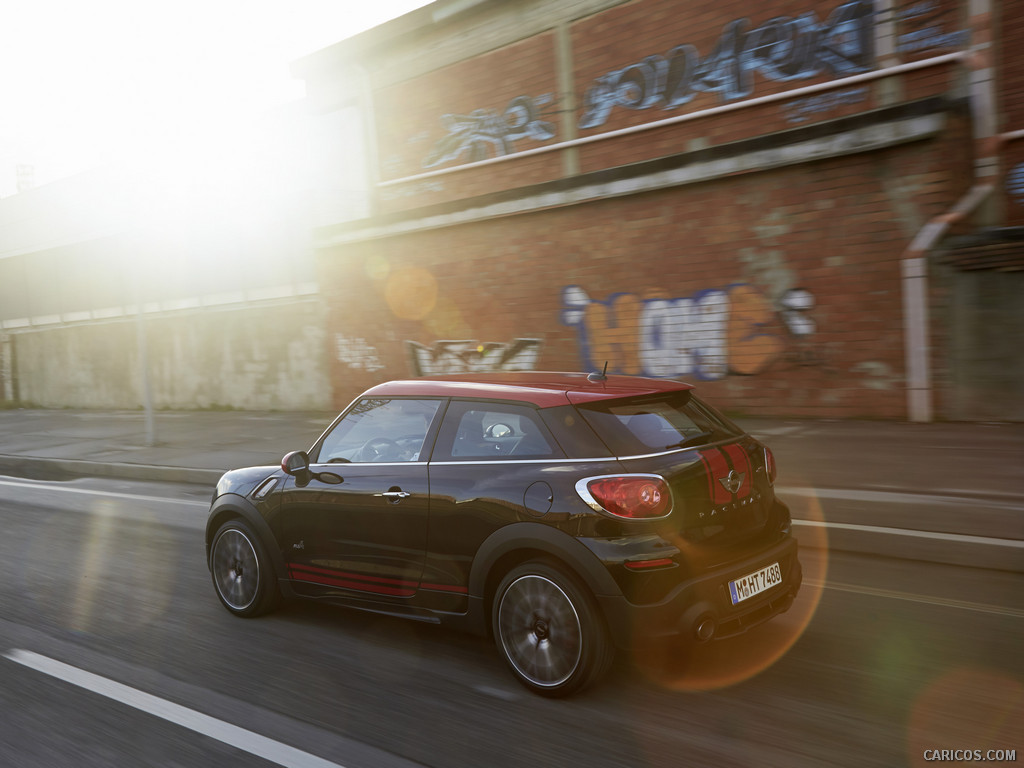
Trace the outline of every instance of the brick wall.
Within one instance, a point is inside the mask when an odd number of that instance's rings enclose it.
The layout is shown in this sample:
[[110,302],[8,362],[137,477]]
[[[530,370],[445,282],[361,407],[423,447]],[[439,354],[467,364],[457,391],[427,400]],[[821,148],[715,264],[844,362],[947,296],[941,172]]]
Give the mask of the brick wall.
[[[380,90],[375,96],[381,179],[385,182],[435,169],[510,154],[556,138],[559,103],[553,34],[548,33]],[[560,168],[558,155],[549,154],[537,159],[518,161],[497,174],[488,170],[470,171],[440,182],[413,182],[381,193],[383,210],[403,209],[478,195],[500,188],[514,187],[557,178]]]
[[[958,100],[964,96],[964,70],[956,62],[733,110],[744,101],[960,50],[967,44],[965,7],[951,0],[880,4],[777,0],[764,7],[736,2],[640,0],[582,12],[580,3],[539,32],[451,62],[381,85],[374,98],[381,145],[382,216],[366,223],[366,235],[321,239],[320,284],[326,302],[335,404],[340,407],[366,387],[389,378],[489,369],[608,370],[693,381],[716,403],[731,411],[777,416],[903,418],[907,417],[901,255],[924,225],[950,209],[973,182],[969,116]],[[641,174],[723,157],[735,146],[751,156],[804,128],[800,136],[850,138],[853,123],[872,128],[883,111],[935,96],[946,121],[937,131],[869,150],[853,146],[770,165],[755,172],[738,168],[703,181],[636,190],[629,185]],[[515,152],[624,129],[629,133],[559,151],[516,158]],[[451,168],[508,151],[509,161],[408,181],[404,177]],[[603,199],[573,199],[580,183],[603,184],[621,171]],[[636,133],[645,123],[693,113],[698,118]],[[549,192],[551,201],[516,210],[514,202]],[[496,210],[469,220],[444,217],[490,206]],[[932,329],[938,357],[949,329]],[[935,285],[934,301],[946,301],[945,286]]]
[[917,145],[672,189],[372,241],[323,253],[321,281],[327,306],[336,402],[338,407],[376,381],[427,373],[492,367],[579,370],[599,369],[607,359],[611,371],[695,380],[716,403],[733,410],[778,415],[902,418],[905,412],[900,273],[895,255],[919,226],[954,202],[957,181],[941,162],[950,147],[935,139]]
[[[380,209],[386,212],[413,209],[549,181],[564,174],[564,149],[483,168],[403,182],[399,180],[499,157],[726,106],[959,50],[967,41],[963,8],[953,0],[907,0],[887,9],[862,0],[775,0],[768,6],[751,7],[749,3],[665,0],[641,0],[586,14],[576,4],[548,23],[568,31],[568,54],[558,56],[557,28],[515,40],[515,14],[498,12],[491,26],[508,26],[510,42],[484,54],[473,55],[377,88],[374,98],[381,178]],[[574,150],[582,173],[675,154],[697,147],[718,145],[951,91],[956,85],[956,67],[947,65],[696,119],[679,126],[586,144]],[[559,68],[569,71],[570,91],[560,90]]]
[[[1018,53],[1024,49],[1024,13],[1018,4],[1005,3],[999,21],[1001,29],[999,50],[1000,54],[1000,131],[1005,132],[1024,130],[1024,57]],[[1007,145],[1003,158],[1004,182],[1003,191],[1007,222],[1010,226],[1024,226],[1024,139],[1019,139]]]

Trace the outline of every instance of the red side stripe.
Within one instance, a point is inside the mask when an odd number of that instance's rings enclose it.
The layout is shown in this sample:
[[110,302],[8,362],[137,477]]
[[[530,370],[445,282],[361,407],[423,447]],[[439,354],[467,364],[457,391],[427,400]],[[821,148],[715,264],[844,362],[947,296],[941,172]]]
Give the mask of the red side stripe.
[[640,570],[648,568],[655,568],[669,566],[674,564],[674,561],[670,558],[663,558],[653,560],[626,562],[625,567],[635,570]]
[[732,462],[733,466],[736,471],[744,474],[744,479],[742,484],[737,492],[737,497],[744,497],[750,494],[753,474],[749,456],[745,450],[738,444],[731,444],[724,447],[723,449],[728,455]]
[[709,482],[709,494],[713,504],[725,504],[731,501],[732,497],[728,490],[719,482],[719,478],[723,478],[727,476],[730,470],[723,454],[717,449],[709,449],[699,453],[707,471]]
[[464,594],[468,594],[468,589],[469,588],[455,585],[447,585],[435,584],[421,583],[420,587],[424,589],[439,591],[443,591]]
[[403,580],[373,576],[302,564],[294,563],[290,563],[289,568],[295,570],[300,570],[310,572],[310,573],[342,578],[353,579],[410,587],[416,587],[418,582],[410,580]]
[[309,582],[405,597],[410,596],[419,588],[463,594],[468,594],[468,588],[464,586],[422,583],[353,573],[313,566],[292,563],[288,565],[291,578]]
[[295,569],[290,569],[290,575],[295,579],[329,586],[333,586],[360,591],[403,597],[410,597],[415,594],[415,589],[389,587],[385,586],[318,575],[303,573]]

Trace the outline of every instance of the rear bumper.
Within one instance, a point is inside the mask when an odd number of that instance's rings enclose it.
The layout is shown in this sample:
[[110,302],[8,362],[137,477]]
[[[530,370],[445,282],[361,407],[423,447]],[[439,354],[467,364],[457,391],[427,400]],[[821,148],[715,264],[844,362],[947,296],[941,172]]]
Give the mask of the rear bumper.
[[[680,584],[662,601],[649,605],[634,605],[621,595],[599,597],[613,640],[618,647],[629,647],[639,638],[719,639],[740,634],[788,610],[802,583],[802,571],[797,555],[797,541],[789,536],[772,547],[744,560],[715,569]],[[730,597],[728,585],[730,581],[747,575],[775,562],[779,562],[783,582],[734,606]],[[703,625],[699,637],[697,629]]]

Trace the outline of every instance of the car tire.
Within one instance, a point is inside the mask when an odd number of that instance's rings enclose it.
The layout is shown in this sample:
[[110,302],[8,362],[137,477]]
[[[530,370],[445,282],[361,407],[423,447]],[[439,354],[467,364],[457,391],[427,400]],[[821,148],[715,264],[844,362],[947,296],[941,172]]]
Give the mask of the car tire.
[[277,604],[280,594],[275,573],[260,539],[242,519],[233,519],[223,524],[214,536],[210,552],[210,569],[217,596],[228,611],[240,617],[255,617],[271,611]]
[[547,697],[562,697],[582,690],[604,675],[612,661],[614,650],[602,616],[591,593],[574,577],[551,562],[532,561],[513,568],[500,582],[492,606],[492,628],[497,647],[516,678],[531,691]]

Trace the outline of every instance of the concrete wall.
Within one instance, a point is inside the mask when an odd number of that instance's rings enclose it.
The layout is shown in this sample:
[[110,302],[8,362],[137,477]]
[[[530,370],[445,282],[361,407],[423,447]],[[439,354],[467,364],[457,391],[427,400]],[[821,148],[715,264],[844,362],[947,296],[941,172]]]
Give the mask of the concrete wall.
[[[330,407],[331,391],[325,363],[326,333],[319,301],[147,316],[145,324],[153,406],[166,409],[231,408],[265,410],[323,410]],[[136,408],[143,404],[137,324],[131,319],[105,323],[84,324],[12,334],[15,349],[17,393],[20,401],[46,407],[104,408]]]
[[944,270],[944,280],[948,293],[945,320],[949,327],[948,347],[945,351],[950,367],[945,393],[946,405],[944,412],[949,419],[979,421],[1024,421],[1024,355],[1021,350],[1021,341],[1024,337],[1024,272],[1012,272]]

